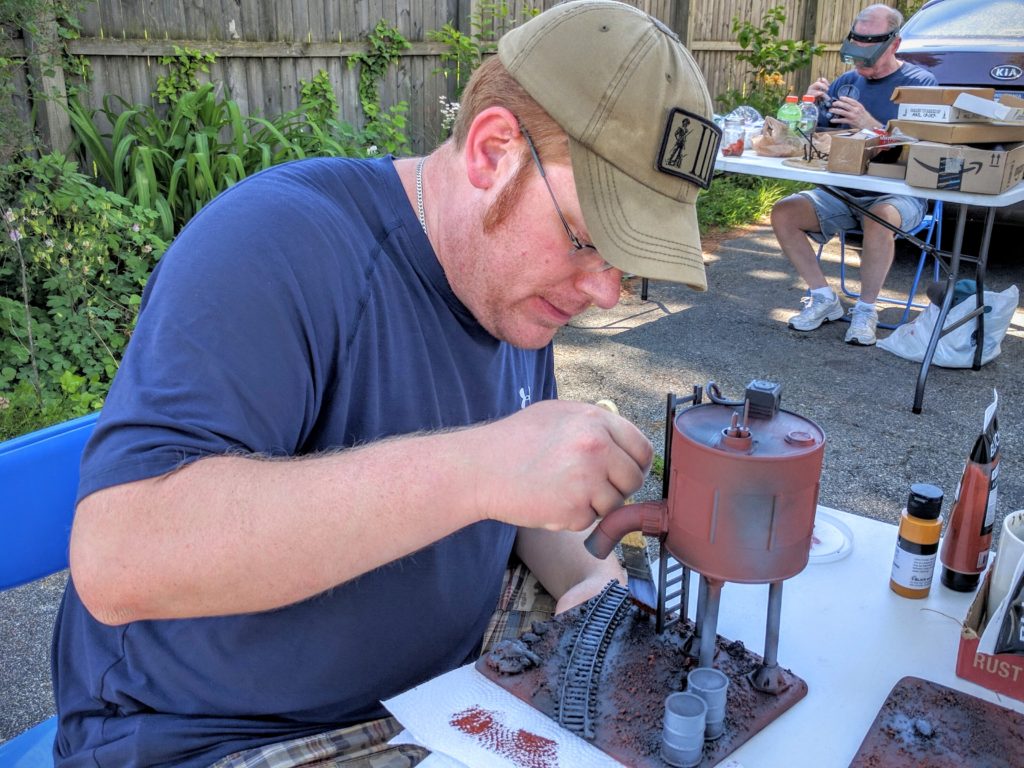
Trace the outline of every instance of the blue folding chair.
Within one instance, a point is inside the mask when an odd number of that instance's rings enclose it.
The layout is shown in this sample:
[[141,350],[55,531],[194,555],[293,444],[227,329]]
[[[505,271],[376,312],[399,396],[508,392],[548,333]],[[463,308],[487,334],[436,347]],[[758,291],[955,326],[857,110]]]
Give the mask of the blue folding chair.
[[[913,302],[928,258],[931,253],[928,248],[922,248],[912,284],[906,296],[893,296],[879,295],[876,301],[904,307],[900,321],[894,324],[879,322],[878,327],[892,329],[906,322],[912,309],[924,309],[926,305]],[[918,238],[928,245],[937,248],[941,246],[942,216],[942,201],[935,201],[918,226],[908,233]],[[840,248],[840,289],[847,297],[858,299],[860,294],[849,289],[846,284],[846,267],[845,254],[846,238],[848,234],[861,235],[862,231],[857,229],[843,231],[839,232]],[[938,258],[933,255],[932,279],[938,281],[940,273],[940,263]],[[818,247],[817,258],[820,263],[824,243]]]
[[[0,591],[11,589],[65,569],[68,565],[68,545],[79,476],[79,466],[83,448],[99,416],[98,412],[0,443],[0,492],[4,500],[0,515]],[[56,717],[52,717],[0,745],[0,768],[53,768],[52,750],[56,731]]]

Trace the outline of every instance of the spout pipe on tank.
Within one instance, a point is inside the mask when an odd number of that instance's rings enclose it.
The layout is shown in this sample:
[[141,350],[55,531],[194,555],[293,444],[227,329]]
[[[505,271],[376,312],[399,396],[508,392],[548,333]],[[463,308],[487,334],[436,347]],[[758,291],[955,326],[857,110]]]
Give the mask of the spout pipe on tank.
[[645,502],[625,506],[613,511],[604,517],[585,540],[586,549],[597,558],[604,559],[611,553],[615,546],[627,533],[640,531],[647,535],[660,536],[667,530],[667,502],[662,500],[654,502]]

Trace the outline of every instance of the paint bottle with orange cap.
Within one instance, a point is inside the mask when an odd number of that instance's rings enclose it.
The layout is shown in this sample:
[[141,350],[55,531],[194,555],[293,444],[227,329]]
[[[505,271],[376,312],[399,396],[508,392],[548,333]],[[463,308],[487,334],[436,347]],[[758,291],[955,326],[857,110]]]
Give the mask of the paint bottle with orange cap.
[[944,493],[937,486],[925,483],[916,483],[911,486],[906,507],[902,510],[889,587],[903,597],[921,599],[929,594],[936,563],[942,523],[940,516]]

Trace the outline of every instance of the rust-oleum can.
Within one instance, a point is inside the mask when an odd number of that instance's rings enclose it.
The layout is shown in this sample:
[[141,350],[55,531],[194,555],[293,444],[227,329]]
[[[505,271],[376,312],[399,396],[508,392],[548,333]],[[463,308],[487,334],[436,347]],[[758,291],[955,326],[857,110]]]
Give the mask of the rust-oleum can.
[[924,598],[929,594],[937,557],[941,528],[940,514],[943,497],[942,490],[932,484],[918,483],[911,486],[906,508],[902,511],[890,582],[890,588],[899,595],[909,598]]

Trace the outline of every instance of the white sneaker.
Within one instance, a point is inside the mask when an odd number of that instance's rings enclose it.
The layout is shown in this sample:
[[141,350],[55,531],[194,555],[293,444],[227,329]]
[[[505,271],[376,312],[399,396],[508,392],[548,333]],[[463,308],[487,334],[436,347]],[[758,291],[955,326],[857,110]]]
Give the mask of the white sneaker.
[[845,342],[849,344],[868,346],[876,344],[876,330],[878,319],[877,310],[859,310],[855,307],[850,309],[850,327],[845,336]]
[[789,318],[788,323],[789,327],[799,331],[811,331],[820,327],[823,322],[838,320],[844,316],[844,311],[837,295],[833,294],[832,299],[824,298],[817,294],[812,294],[801,299],[805,306],[800,313]]

